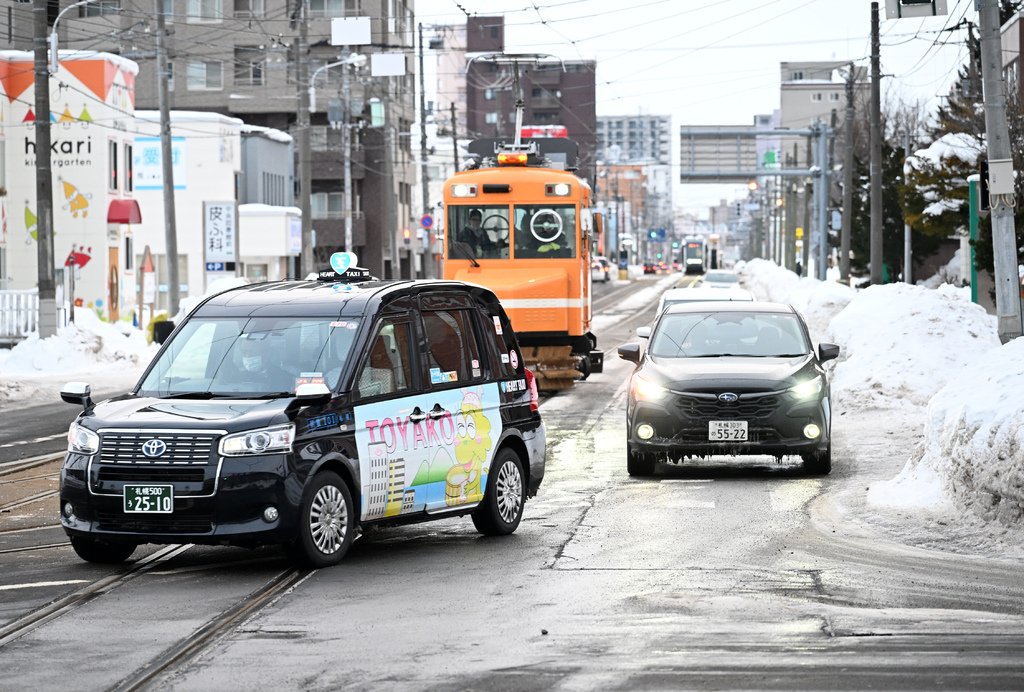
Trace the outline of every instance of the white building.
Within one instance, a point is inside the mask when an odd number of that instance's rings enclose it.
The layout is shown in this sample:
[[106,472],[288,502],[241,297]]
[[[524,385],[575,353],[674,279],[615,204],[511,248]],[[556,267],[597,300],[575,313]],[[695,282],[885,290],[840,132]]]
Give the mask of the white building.
[[[240,141],[242,120],[213,113],[185,111],[171,111],[171,127],[178,265],[181,297],[202,294],[214,279],[237,274],[239,258],[235,252],[235,263],[225,262],[219,256],[207,271],[207,262],[215,249],[206,247],[204,240],[205,208],[211,204],[221,204],[236,210],[236,177],[240,171]],[[143,224],[136,228],[136,251],[140,256],[147,245],[153,256],[157,290],[157,308],[166,308],[168,291],[163,196],[162,160],[159,135],[159,113],[155,111],[139,111],[134,163],[136,197],[142,210]],[[237,224],[231,241],[238,248]],[[236,211],[232,216],[237,223],[238,216]]]

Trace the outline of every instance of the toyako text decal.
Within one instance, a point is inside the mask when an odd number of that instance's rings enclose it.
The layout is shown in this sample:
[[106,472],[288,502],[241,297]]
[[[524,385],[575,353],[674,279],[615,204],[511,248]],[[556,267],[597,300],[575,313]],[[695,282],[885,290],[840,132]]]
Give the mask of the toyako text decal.
[[422,511],[437,511],[480,502],[486,489],[487,477],[501,431],[498,388],[495,382],[355,407],[356,439],[360,462],[362,519],[369,520]]

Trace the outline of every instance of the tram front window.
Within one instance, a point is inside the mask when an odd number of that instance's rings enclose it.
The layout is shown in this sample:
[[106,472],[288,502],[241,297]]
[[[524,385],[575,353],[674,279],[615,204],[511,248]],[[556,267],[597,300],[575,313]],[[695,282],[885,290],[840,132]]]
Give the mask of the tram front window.
[[575,258],[577,251],[577,222],[575,206],[569,205],[556,206],[542,205],[517,205],[514,210],[516,258]]
[[509,259],[509,211],[507,206],[458,206],[454,205],[449,207],[448,222],[448,258],[453,259]]

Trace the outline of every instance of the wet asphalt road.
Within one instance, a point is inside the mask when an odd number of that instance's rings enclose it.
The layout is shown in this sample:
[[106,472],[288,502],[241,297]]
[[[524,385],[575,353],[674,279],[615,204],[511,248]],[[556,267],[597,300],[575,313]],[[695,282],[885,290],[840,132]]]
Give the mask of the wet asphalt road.
[[[548,473],[517,534],[499,539],[481,538],[467,518],[372,531],[357,541],[341,566],[308,574],[296,586],[154,681],[156,689],[473,689],[478,690],[705,689],[1020,689],[1024,687],[1024,585],[1019,564],[910,548],[883,540],[846,516],[834,498],[863,481],[849,458],[855,442],[836,418],[834,473],[824,478],[806,476],[794,463],[715,460],[697,467],[662,467],[654,479],[634,480],[625,474],[625,386],[631,366],[609,354],[604,373],[542,404],[549,437]],[[129,580],[0,648],[4,683],[27,689],[111,689],[289,567],[276,551],[192,547],[172,557],[159,557]],[[52,500],[0,514],[0,625],[121,570],[85,565],[66,547],[4,552],[61,541],[59,530],[47,528],[55,510]],[[601,348],[612,349],[650,315],[629,309],[600,338]],[[24,486],[37,491],[53,486],[51,468],[24,471]],[[0,506],[18,494],[9,483],[0,486]],[[600,287],[626,296],[634,287]],[[135,555],[155,555],[156,546]]]

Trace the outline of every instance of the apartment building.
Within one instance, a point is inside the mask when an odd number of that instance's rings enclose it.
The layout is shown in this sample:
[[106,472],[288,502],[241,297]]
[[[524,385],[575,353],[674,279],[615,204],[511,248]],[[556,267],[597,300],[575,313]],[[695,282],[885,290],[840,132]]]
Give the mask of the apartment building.
[[669,165],[671,157],[671,117],[666,115],[633,115],[629,116],[597,116],[597,127],[598,150],[605,161],[612,164],[623,163],[652,163]]

